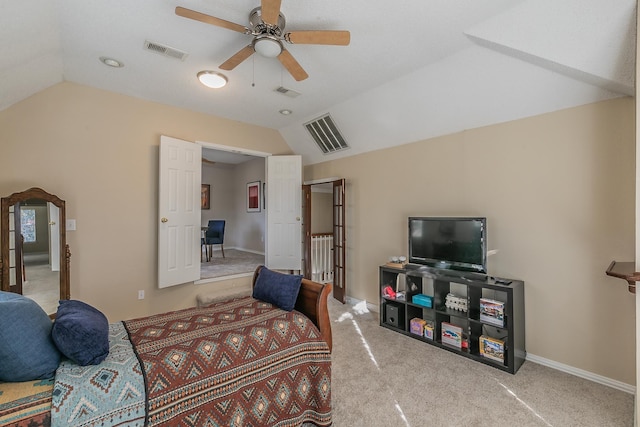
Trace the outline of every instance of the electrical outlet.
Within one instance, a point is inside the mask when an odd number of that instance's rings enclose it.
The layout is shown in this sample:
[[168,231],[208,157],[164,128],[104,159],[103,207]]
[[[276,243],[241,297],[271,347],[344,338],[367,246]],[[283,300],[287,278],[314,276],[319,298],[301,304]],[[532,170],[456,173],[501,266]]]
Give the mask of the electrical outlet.
[[138,293],[138,298],[139,300],[143,300],[145,296],[145,294],[144,290],[139,290]]

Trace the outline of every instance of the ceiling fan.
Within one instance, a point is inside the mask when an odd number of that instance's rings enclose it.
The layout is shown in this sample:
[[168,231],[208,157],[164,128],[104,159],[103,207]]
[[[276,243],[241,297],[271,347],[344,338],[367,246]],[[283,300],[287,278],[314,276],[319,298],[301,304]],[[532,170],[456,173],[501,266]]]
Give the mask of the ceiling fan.
[[261,0],[261,6],[254,8],[249,14],[249,23],[248,27],[195,11],[178,6],[174,11],[177,15],[253,36],[252,43],[243,48],[219,66],[224,70],[232,70],[255,52],[267,57],[276,57],[294,78],[297,82],[305,79],[309,76],[300,65],[284,47],[283,42],[294,44],[338,45],[347,46],[350,41],[350,31],[322,30],[315,30],[284,32],[285,18],[280,12],[281,0]]

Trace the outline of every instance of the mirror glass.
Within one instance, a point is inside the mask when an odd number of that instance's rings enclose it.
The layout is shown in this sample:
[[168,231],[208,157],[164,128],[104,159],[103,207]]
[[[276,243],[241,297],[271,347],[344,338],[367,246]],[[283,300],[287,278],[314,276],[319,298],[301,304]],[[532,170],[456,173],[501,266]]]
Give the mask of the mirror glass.
[[65,213],[65,202],[56,196],[38,188],[31,189],[2,198],[1,213],[1,279],[1,290],[25,295],[38,303],[52,318],[56,314],[59,299],[69,299],[69,263],[70,253],[66,244]]

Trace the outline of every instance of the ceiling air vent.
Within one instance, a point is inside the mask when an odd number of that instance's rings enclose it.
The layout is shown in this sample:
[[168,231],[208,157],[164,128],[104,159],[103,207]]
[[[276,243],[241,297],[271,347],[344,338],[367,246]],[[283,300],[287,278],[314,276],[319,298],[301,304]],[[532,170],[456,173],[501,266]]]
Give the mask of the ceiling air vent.
[[327,114],[314,120],[306,123],[304,125],[320,149],[324,154],[328,154],[349,148],[349,147],[329,114]]
[[282,94],[292,98],[295,98],[301,95],[301,93],[295,91],[281,86],[273,90],[275,91]]
[[146,40],[144,45],[144,49],[152,52],[160,54],[167,57],[178,59],[183,61],[188,57],[188,53],[179,50],[159,43],[153,42]]

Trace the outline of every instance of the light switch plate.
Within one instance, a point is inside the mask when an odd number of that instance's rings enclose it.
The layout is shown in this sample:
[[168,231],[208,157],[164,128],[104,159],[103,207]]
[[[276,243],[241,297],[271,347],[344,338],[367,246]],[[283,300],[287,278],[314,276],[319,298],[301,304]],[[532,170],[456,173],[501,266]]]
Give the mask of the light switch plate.
[[75,231],[76,229],[76,220],[74,219],[67,219],[66,222],[66,231]]

